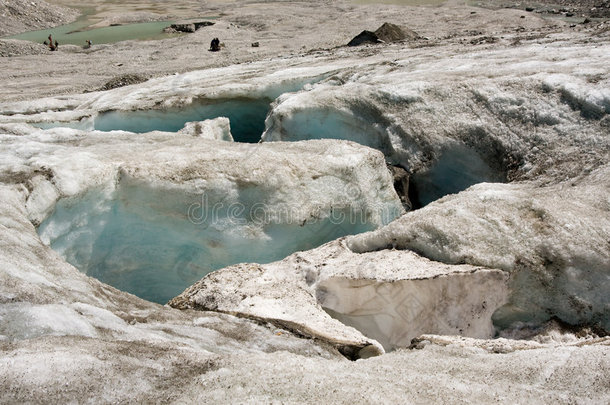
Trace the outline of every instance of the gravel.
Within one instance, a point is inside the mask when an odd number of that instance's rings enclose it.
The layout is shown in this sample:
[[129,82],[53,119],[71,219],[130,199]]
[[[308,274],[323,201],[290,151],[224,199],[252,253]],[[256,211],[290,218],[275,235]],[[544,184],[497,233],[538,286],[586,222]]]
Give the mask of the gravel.
[[7,36],[17,34],[23,32],[48,28],[72,22],[79,15],[78,11],[64,7],[50,4],[41,0],[0,0],[0,36]]

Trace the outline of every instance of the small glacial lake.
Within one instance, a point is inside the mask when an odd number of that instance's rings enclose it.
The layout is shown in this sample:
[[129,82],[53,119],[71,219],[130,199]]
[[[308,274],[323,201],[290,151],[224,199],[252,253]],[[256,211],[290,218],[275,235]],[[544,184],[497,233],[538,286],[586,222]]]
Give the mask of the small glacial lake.
[[174,21],[164,21],[140,23],[120,25],[89,29],[91,21],[85,18],[70,24],[52,28],[28,32],[8,37],[11,39],[16,39],[42,43],[52,34],[53,40],[57,40],[60,46],[65,44],[80,45],[85,45],[86,40],[91,40],[94,45],[99,44],[115,43],[120,41],[133,40],[151,40],[169,38],[180,34],[168,34],[163,32],[163,29],[171,25]]

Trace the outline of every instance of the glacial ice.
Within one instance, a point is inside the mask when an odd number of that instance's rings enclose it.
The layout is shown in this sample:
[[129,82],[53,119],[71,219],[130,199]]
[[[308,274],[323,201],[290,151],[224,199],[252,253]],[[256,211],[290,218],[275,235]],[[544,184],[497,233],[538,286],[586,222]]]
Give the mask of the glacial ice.
[[[421,97],[399,97],[389,92],[379,92],[380,94],[366,94],[372,91],[365,86],[346,85],[336,89],[334,84],[328,85],[323,83],[309,91],[281,96],[276,102],[266,121],[266,130],[262,137],[263,141],[294,141],[312,139],[337,139],[350,140],[379,150],[384,153],[389,163],[405,167],[411,174],[409,196],[414,207],[421,207],[445,195],[459,192],[477,183],[506,181],[506,169],[496,162],[490,162],[489,151],[482,150],[477,146],[448,138],[438,140],[438,144],[428,145],[429,139],[411,140],[397,117],[387,111],[387,103],[405,107],[423,101]],[[415,162],[419,157],[427,154],[429,162],[424,164]]]
[[[394,249],[410,250],[438,262],[452,265],[467,264],[497,269],[510,273],[508,303],[485,314],[490,328],[492,312],[495,328],[509,328],[520,323],[538,325],[554,316],[570,324],[594,324],[608,331],[608,272],[610,268],[607,245],[608,226],[607,179],[608,135],[605,86],[608,80],[595,49],[562,48],[562,54],[574,56],[555,63],[556,53],[534,45],[520,49],[454,56],[448,58],[419,60],[417,54],[393,61],[392,69],[360,62],[356,69],[347,67],[329,79],[277,99],[267,119],[264,142],[327,138],[351,140],[381,150],[389,163],[400,165],[411,173],[411,198],[427,208],[404,216],[379,230],[347,238],[348,246],[360,255],[382,250],[386,256]],[[268,302],[228,301],[225,310],[270,316]],[[182,297],[200,303],[216,292],[208,281]],[[372,333],[382,311],[357,328]],[[279,264],[264,267],[264,272],[289,271]],[[253,287],[235,288],[235,296],[252,291]],[[581,59],[590,56],[587,72],[582,72]],[[390,348],[387,334],[375,335]],[[327,266],[326,258],[310,265]],[[356,306],[345,312],[367,311]],[[318,280],[306,271],[305,280]],[[291,320],[297,313],[281,315]],[[218,283],[232,283],[228,276]],[[315,249],[304,256],[316,257]],[[336,295],[349,300],[347,292]],[[361,275],[353,277],[356,286]],[[335,311],[333,315],[348,319]]]
[[[145,340],[166,342],[184,335],[179,342],[213,352],[214,345],[193,336],[200,332],[180,324],[193,313],[160,309],[82,275],[40,242],[33,226],[41,223],[42,236],[76,261],[91,256],[99,235],[125,227],[129,236],[144,230],[162,234],[164,246],[199,233],[188,228],[188,206],[201,203],[204,194],[221,201],[215,191],[248,208],[261,199],[274,208],[294,203],[305,208],[292,223],[307,226],[312,213],[332,222],[332,214],[345,219],[345,205],[369,213],[366,227],[346,230],[344,234],[380,227],[370,232],[346,238],[266,264],[238,263],[207,275],[171,302],[178,307],[221,311],[269,323],[277,330],[312,337],[351,358],[383,353],[382,343],[389,349],[406,346],[411,336],[420,333],[457,333],[488,338],[497,330],[527,323],[536,326],[552,317],[573,325],[594,325],[608,330],[608,245],[608,107],[607,46],[556,42],[433,57],[427,49],[411,49],[408,57],[389,48],[378,54],[325,58],[312,55],[178,75],[112,91],[2,105],[0,171],[4,185],[0,202],[8,218],[2,218],[2,258],[9,264],[1,275],[0,294],[4,302],[32,302],[43,305],[77,301],[106,309],[125,321],[123,327]],[[121,131],[102,132],[57,128],[42,131],[23,123],[74,120],[112,110],[172,109],[205,99],[234,100],[245,98],[275,100],[266,122],[265,141],[344,137],[347,141],[264,142],[255,146],[202,139],[214,128],[214,139],[226,139],[226,121],[214,120],[211,126],[193,124],[176,133],[154,131],[142,135]],[[409,170],[423,208],[391,221],[402,212],[385,166],[386,161]],[[266,248],[292,244],[286,227],[262,227],[246,222],[233,229],[248,233]],[[396,286],[398,298],[378,307],[357,300],[352,291],[363,284]],[[401,298],[416,296],[418,283],[427,294],[419,312],[409,319],[426,318],[416,326],[400,317],[389,320]],[[63,315],[98,319],[94,331],[105,337],[102,323],[118,336],[131,338],[113,317],[74,306]],[[221,243],[235,240],[229,222],[221,218],[213,226],[223,230]],[[106,241],[109,259],[121,258],[122,239]],[[154,312],[154,334],[139,319],[147,311]],[[284,94],[290,81],[315,83]],[[66,333],[87,336],[88,329],[83,323]],[[199,266],[198,250],[188,248],[183,257],[190,255]],[[39,322],[42,338],[53,333]],[[380,153],[348,141],[354,141],[379,149]],[[142,246],[134,245],[128,249],[147,253]],[[5,336],[25,336],[14,331],[4,331]],[[83,217],[83,212],[95,212],[98,217]],[[324,308],[353,327],[331,317]],[[407,361],[400,352],[389,355]],[[146,227],[135,223],[146,217]],[[236,252],[245,250],[238,240]]]
[[[125,131],[135,133],[146,133],[154,131],[173,132],[178,132],[194,125],[198,122],[208,122],[221,118],[229,120],[230,127],[228,131],[232,134],[231,140],[239,142],[258,143],[264,130],[264,121],[270,107],[271,99],[254,99],[241,98],[235,99],[206,101],[200,100],[187,106],[157,109],[125,111],[119,110],[114,110],[98,113],[71,121],[50,121],[30,122],[33,126],[43,129],[47,129],[63,127],[87,131]],[[227,140],[228,136],[225,135],[219,139]],[[29,118],[34,120],[41,119],[40,115],[35,118]]]
[[507,287],[500,272],[482,272],[455,274],[420,280],[402,280],[387,282],[367,280],[356,280],[344,278],[332,278],[319,283],[317,290],[319,304],[334,318],[349,326],[356,328],[366,336],[379,342],[387,352],[399,348],[409,347],[413,339],[427,333],[465,336],[488,339],[495,336],[495,327],[490,321],[493,311],[505,303],[507,296]]
[[[403,212],[382,157],[355,145],[335,145],[330,143],[278,145],[244,145],[209,140],[204,136],[193,138],[180,133],[175,134],[155,132],[145,135],[145,146],[140,143],[140,135],[123,132],[96,132],[85,134],[76,130],[57,128],[21,138],[6,138],[39,148],[32,157],[30,147],[22,148],[18,157],[47,173],[33,177],[30,183],[32,190],[25,205],[33,222],[39,224],[40,237],[70,263],[86,273],[116,287],[152,301],[164,303],[210,271],[240,262],[267,262],[278,260],[295,251],[309,249],[344,235],[371,230],[388,223]],[[224,127],[226,120],[217,119],[199,129],[212,133]],[[54,151],[54,157],[39,156],[40,148]],[[75,139],[82,145],[74,150]],[[276,167],[284,167],[282,174]]]
[[[458,196],[451,196],[405,216],[387,226],[373,232],[348,238],[348,245],[354,252],[367,252],[390,248],[413,250],[431,259],[450,264],[466,263],[505,270],[511,274],[509,303],[494,314],[494,322],[498,328],[507,328],[519,323],[536,325],[555,317],[571,324],[592,324],[610,330],[610,303],[608,293],[610,286],[610,259],[605,236],[610,230],[610,207],[607,195],[608,166],[597,170],[574,186],[571,180],[556,185],[533,188],[525,184],[478,184]],[[433,224],[430,217],[436,218]]]
[[[345,237],[309,251],[296,253],[281,261],[260,265],[242,264],[219,270],[198,282],[170,302],[171,306],[184,309],[193,308],[243,314],[258,319],[271,319],[275,323],[304,335],[330,341],[349,358],[367,357],[388,350],[409,346],[412,339],[424,333],[457,334],[489,339],[496,334],[491,318],[495,310],[506,303],[508,297],[507,276],[504,271],[466,265],[453,266],[431,261],[412,252],[401,250],[370,252],[361,254],[350,251],[345,243]],[[359,337],[357,331],[367,337]]]
[[[282,94],[287,94],[298,91],[324,79],[328,74],[325,70],[313,69],[287,69],[283,72],[270,72],[266,78],[273,81],[255,85],[249,84],[240,86],[230,82],[219,86],[202,77],[188,73],[161,80],[155,79],[146,82],[153,87],[157,86],[157,96],[166,96],[162,101],[151,103],[146,94],[136,91],[124,95],[125,89],[112,92],[101,92],[95,96],[61,106],[56,101],[46,100],[47,105],[40,104],[41,109],[33,112],[26,105],[23,111],[19,105],[10,105],[12,117],[7,122],[27,122],[38,128],[45,129],[62,127],[90,131],[124,131],[136,133],[146,133],[154,131],[177,132],[190,123],[217,119],[221,117],[229,119],[233,138],[237,142],[258,143],[265,128],[264,122],[272,101]],[[197,92],[211,87],[216,87],[212,92]],[[118,100],[112,100],[120,92],[125,96]],[[290,73],[299,73],[303,76],[291,76]],[[201,81],[207,84],[201,87]],[[127,86],[131,91],[134,86]]]

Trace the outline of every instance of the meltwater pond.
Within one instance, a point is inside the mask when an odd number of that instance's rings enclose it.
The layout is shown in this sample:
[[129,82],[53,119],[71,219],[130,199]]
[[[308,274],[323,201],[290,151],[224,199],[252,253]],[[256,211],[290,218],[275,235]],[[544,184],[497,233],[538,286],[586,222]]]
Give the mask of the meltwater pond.
[[[265,120],[271,108],[272,97],[252,98],[243,97],[211,100],[199,100],[185,106],[154,109],[125,111],[121,110],[106,111],[94,116],[87,116],[78,121],[29,122],[33,126],[43,129],[63,127],[89,131],[93,130],[104,131],[126,131],[136,133],[146,133],[154,131],[176,132],[184,128],[186,123],[196,122],[223,117],[229,118],[232,137],[235,142],[256,143],[261,140],[261,136],[265,129]],[[298,89],[302,84],[295,85]]]
[[60,45],[70,44],[84,46],[86,40],[92,40],[94,44],[103,44],[129,40],[152,40],[169,38],[177,35],[164,33],[163,29],[171,25],[173,21],[148,22],[120,25],[116,25],[92,29],[88,28],[90,21],[83,19],[79,19],[78,21],[67,25],[35,31],[31,31],[9,37],[7,38],[24,40],[41,43],[47,39],[50,34]]
[[40,238],[79,270],[117,288],[154,302],[165,303],[211,271],[242,262],[266,263],[282,259],[293,252],[313,248],[342,236],[373,230],[376,226],[368,221],[351,221],[335,208],[331,216],[321,214],[306,221],[292,221],[290,215],[276,211],[282,207],[271,207],[260,204],[265,198],[258,189],[245,189],[240,192],[240,199],[231,203],[226,201],[226,192],[221,191],[203,194],[191,193],[178,189],[152,187],[140,181],[121,180],[120,184],[111,190],[99,189],[91,190],[82,196],[59,200],[52,215],[38,227]]
[[144,133],[154,131],[176,132],[183,128],[186,123],[221,117],[226,117],[230,119],[231,132],[235,141],[240,142],[254,143],[258,142],[265,128],[265,119],[270,108],[271,99],[254,99],[242,98],[236,99],[217,100],[206,102],[197,102],[185,107],[176,107],[160,110],[112,111],[103,113],[96,117],[93,124],[95,130],[105,131],[122,130],[137,133]]

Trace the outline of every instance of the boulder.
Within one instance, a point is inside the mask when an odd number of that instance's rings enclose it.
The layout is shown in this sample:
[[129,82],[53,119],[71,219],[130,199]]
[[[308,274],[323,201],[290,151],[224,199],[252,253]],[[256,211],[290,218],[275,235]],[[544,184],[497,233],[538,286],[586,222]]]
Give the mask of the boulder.
[[170,28],[171,28],[179,32],[192,33],[196,31],[196,28],[194,24],[190,23],[186,24],[172,24]]
[[216,23],[209,21],[202,21],[200,22],[194,22],[195,29],[197,30],[203,27],[210,26],[214,25]]

